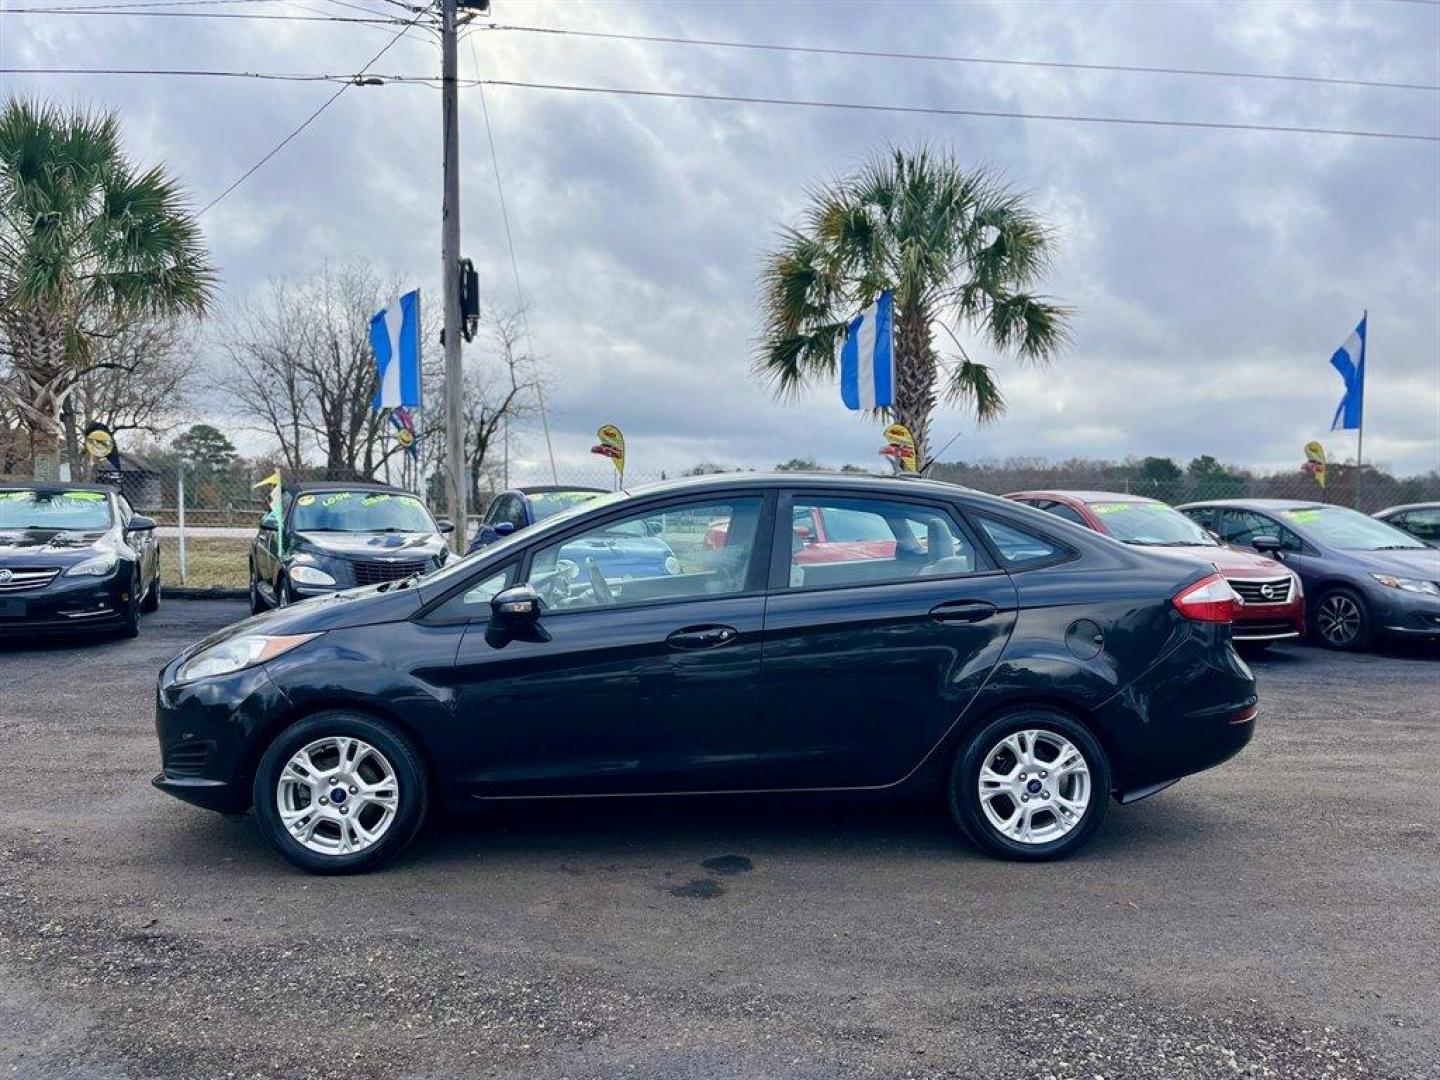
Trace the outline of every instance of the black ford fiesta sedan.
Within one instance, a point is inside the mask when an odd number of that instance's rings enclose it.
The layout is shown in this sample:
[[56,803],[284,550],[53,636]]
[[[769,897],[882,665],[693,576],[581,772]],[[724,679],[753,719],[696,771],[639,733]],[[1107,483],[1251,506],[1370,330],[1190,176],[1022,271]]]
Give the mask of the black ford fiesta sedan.
[[[1229,640],[1235,597],[1219,574],[1131,547],[1016,504],[934,481],[786,475],[704,477],[597,498],[426,576],[328,595],[234,625],[184,651],[161,672],[156,720],[163,765],[155,786],[202,807],[236,813],[252,806],[262,831],[284,857],[312,872],[353,872],[378,866],[407,846],[430,809],[486,800],[787,791],[934,791],[974,842],[998,856],[1035,860],[1071,853],[1097,831],[1111,796],[1128,803],[1235,755],[1252,737],[1256,683]],[[647,577],[595,554],[638,529],[664,538],[675,558]],[[809,533],[792,525],[819,515],[867,540],[808,553]]]
[[140,613],[157,609],[161,596],[159,549],[154,520],[135,513],[126,499],[112,488],[64,483],[0,485],[0,635],[81,630],[107,630],[131,637],[138,634]]

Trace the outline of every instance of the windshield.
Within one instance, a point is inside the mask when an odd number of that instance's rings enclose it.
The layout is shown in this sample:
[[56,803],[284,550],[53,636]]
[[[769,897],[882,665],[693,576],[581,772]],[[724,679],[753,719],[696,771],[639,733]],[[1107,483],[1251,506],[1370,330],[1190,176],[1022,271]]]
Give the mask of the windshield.
[[582,490],[535,492],[524,495],[530,508],[532,517],[535,522],[551,517],[556,514],[594,500],[601,492]]
[[1088,508],[1099,517],[1109,535],[1125,543],[1146,546],[1219,546],[1217,541],[1200,525],[1167,505],[1157,502],[1122,501],[1103,503],[1087,503]]
[[1426,547],[1423,543],[1399,529],[1354,510],[1334,506],[1281,510],[1281,517],[1317,542],[1342,549],[1357,550],[1420,549]]
[[332,491],[301,494],[297,499],[290,526],[293,532],[434,532],[435,527],[427,510],[417,498],[411,495],[369,491]]
[[112,522],[110,501],[104,493],[78,490],[50,492],[18,491],[0,491],[0,529],[38,528],[65,531],[96,531],[108,529]]

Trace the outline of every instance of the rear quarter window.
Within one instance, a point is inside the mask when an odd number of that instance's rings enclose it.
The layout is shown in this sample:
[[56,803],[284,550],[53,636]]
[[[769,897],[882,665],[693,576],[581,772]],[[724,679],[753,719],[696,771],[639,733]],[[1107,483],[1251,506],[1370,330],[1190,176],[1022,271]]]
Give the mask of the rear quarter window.
[[1071,557],[1071,550],[1056,540],[1027,527],[981,514],[975,514],[976,520],[996,550],[1005,566],[1011,569],[1026,569],[1060,562]]

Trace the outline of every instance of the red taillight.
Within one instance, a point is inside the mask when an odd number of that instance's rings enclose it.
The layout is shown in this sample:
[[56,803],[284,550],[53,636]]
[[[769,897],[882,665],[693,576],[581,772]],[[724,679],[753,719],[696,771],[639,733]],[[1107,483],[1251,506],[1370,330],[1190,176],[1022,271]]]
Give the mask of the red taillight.
[[1171,600],[1177,610],[1186,618],[1197,621],[1219,623],[1228,623],[1233,621],[1240,605],[1239,598],[1221,575],[1215,574],[1185,588]]

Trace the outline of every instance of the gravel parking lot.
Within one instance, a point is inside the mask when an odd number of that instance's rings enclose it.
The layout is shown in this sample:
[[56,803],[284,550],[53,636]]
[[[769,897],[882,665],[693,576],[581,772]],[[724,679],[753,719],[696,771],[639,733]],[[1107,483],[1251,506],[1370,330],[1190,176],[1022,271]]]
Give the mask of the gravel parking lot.
[[266,851],[252,823],[193,810],[153,790],[152,682],[162,663],[187,642],[244,614],[235,602],[170,601],[134,641],[0,648],[0,817],[0,1071],[28,1077],[801,1077],[1312,1078],[1440,1077],[1440,660],[1423,649],[1348,657],[1288,646],[1257,662],[1264,711],[1254,742],[1239,759],[1130,808],[1115,807],[1096,842],[1068,863],[1025,867],[986,860],[956,837],[936,807],[801,799],[511,807],[436,825],[391,870],[361,879],[309,879]]

